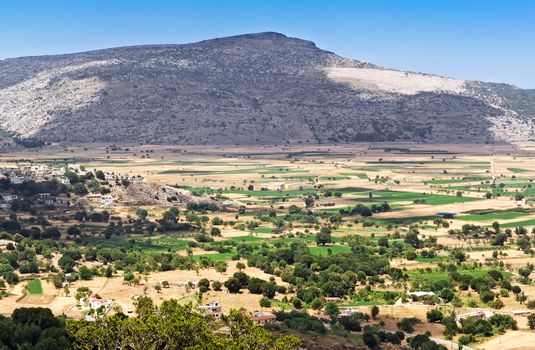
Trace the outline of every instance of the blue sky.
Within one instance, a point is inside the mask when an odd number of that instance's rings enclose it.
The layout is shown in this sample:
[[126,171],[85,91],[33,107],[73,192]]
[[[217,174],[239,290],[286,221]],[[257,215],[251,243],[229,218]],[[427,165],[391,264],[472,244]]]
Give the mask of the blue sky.
[[394,68],[478,80],[512,83],[527,88],[535,87],[535,1],[523,0],[310,0],[196,0],[188,1],[174,0],[0,0],[0,58],[73,52],[109,47],[153,43],[184,43],[216,37],[262,31],[274,31],[314,41],[320,47],[344,56]]

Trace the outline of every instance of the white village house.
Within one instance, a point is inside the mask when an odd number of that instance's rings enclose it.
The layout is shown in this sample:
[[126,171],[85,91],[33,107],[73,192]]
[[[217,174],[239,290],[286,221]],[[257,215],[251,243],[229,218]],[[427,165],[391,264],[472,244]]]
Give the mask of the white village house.
[[115,205],[115,201],[112,195],[106,194],[101,196],[101,202],[103,206],[113,206]]
[[99,193],[90,193],[85,196],[85,199],[91,202],[101,202],[102,195]]
[[222,310],[221,305],[218,301],[213,301],[213,302],[203,305],[202,305],[198,307],[204,315],[208,315],[213,316],[218,318],[221,316]]
[[260,188],[274,191],[281,191],[285,189],[286,187],[285,183],[283,182],[270,182],[268,183],[262,183]]
[[276,320],[276,316],[270,313],[257,311],[253,311],[255,312],[252,312],[251,317],[252,321],[257,324],[264,324],[268,322],[274,321]]
[[298,188],[296,189],[300,190],[314,189],[314,183],[308,182],[300,182],[302,183],[295,184],[293,187]]
[[8,203],[9,203],[13,201],[18,199],[18,195],[8,194],[1,196],[4,201]]
[[464,320],[470,318],[484,319],[488,319],[494,316],[494,312],[489,310],[476,310],[478,311],[467,312],[469,313],[460,314],[456,316],[456,322],[460,323]]
[[17,176],[12,176],[9,178],[12,185],[13,184],[22,184],[26,179],[25,177],[16,175]]

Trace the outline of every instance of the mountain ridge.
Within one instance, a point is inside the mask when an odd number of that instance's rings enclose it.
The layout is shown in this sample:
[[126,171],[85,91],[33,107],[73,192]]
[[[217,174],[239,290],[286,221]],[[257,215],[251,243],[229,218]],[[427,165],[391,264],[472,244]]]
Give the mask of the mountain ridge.
[[206,40],[188,44],[166,44],[127,46],[68,54],[14,58],[0,61],[0,127],[19,138],[43,140],[49,142],[117,142],[192,144],[275,144],[287,142],[318,143],[372,141],[464,142],[506,142],[531,140],[535,134],[532,120],[535,115],[535,90],[527,90],[506,84],[469,81],[422,73],[400,71],[342,57],[317,47],[313,42],[274,32],[263,32]]

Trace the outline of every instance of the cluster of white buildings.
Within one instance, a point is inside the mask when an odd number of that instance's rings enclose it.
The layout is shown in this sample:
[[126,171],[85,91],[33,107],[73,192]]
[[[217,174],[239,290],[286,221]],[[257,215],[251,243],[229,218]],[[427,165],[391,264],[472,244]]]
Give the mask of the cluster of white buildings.
[[[220,303],[216,301],[211,302],[203,305],[198,306],[198,308],[203,315],[208,316],[212,316],[216,318],[220,318],[222,314],[222,308]],[[271,313],[260,311],[253,311],[251,314],[251,318],[254,323],[259,324],[264,324],[268,322],[276,321],[276,316]]]
[[18,199],[18,196],[13,194],[4,194],[0,193],[0,210],[8,210],[11,208],[12,202]]
[[55,198],[49,193],[39,193],[37,196],[38,201],[42,204],[49,205],[54,203],[55,202]]
[[95,321],[95,316],[104,316],[111,310],[115,303],[112,299],[104,300],[99,298],[94,295],[88,297],[84,297],[79,299],[79,304],[81,309],[89,311],[86,317],[86,321]]
[[65,172],[63,168],[56,167],[52,167],[45,165],[35,165],[33,166],[28,166],[16,168],[0,168],[0,172],[1,176],[8,178],[12,184],[21,184],[26,181],[42,182],[55,180],[63,184],[70,184],[69,179],[65,176]]
[[84,198],[89,202],[94,203],[98,203],[102,205],[102,207],[109,208],[115,207],[115,200],[113,196],[109,194],[92,193],[88,193]]
[[[39,204],[47,205],[51,205],[57,202],[62,203],[67,198],[60,198],[52,196],[50,193],[40,193],[35,196]],[[15,194],[4,193],[0,193],[0,209],[5,210],[10,210],[13,202],[19,199],[19,196]]]
[[[0,178],[8,179],[11,184],[17,185],[29,181],[41,182],[50,181],[56,181],[62,184],[69,185],[70,181],[65,174],[65,169],[61,167],[54,167],[41,164],[39,165],[25,166],[14,168],[0,168]],[[8,193],[0,193],[0,209],[9,210],[13,202],[19,198],[17,195]],[[54,197],[49,193],[38,193],[36,198],[40,204],[46,205],[50,205],[56,202],[64,202],[63,199]],[[69,165],[69,169],[76,172],[79,175],[83,175],[87,173],[78,165]],[[113,205],[114,201],[112,197],[108,196],[103,199],[103,205]],[[68,201],[66,197],[64,201]]]

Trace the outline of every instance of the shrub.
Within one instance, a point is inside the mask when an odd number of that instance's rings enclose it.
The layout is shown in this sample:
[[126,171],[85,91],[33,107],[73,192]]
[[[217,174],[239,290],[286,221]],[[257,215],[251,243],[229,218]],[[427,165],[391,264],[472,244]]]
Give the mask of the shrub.
[[196,233],[194,237],[196,241],[201,242],[213,242],[214,240],[213,238],[208,235],[201,233]]
[[376,334],[369,332],[365,332],[362,337],[364,343],[368,348],[373,349],[377,348],[379,344],[379,340]]
[[210,232],[211,236],[218,237],[219,237],[223,234],[221,234],[221,230],[217,227],[212,227]]
[[428,311],[426,315],[428,321],[432,323],[440,323],[442,322],[444,317],[443,313],[439,310],[438,309],[434,309],[429,311]]
[[212,282],[212,289],[215,291],[220,291],[222,289],[222,285],[220,281],[215,280],[215,281]]
[[477,319],[472,317],[466,319],[461,322],[462,326],[462,332],[466,334],[479,335],[488,336],[492,335],[492,325],[486,320],[481,319]]
[[493,293],[485,290],[486,291],[482,291],[479,296],[480,296],[480,300],[485,303],[488,303],[495,299],[493,298],[495,297]]
[[322,334],[326,333],[326,329],[322,321],[312,317],[305,312],[293,311],[288,312],[280,311],[275,311],[276,320],[283,323],[287,328],[299,331],[310,331],[315,333]]
[[334,317],[338,315],[339,313],[339,309],[337,304],[333,302],[327,302],[325,305],[324,310],[325,314],[330,315],[328,316]]
[[218,217],[214,217],[212,220],[212,224],[218,226],[218,225],[222,225],[224,223],[223,219],[222,219]]
[[297,309],[301,309],[302,307],[302,301],[298,298],[297,297],[293,297],[291,300],[293,306]]
[[497,299],[488,304],[493,308],[498,309],[500,309],[504,307],[504,303],[499,299]]
[[424,333],[426,334],[419,334],[411,338],[409,342],[410,346],[411,349],[422,350],[441,350],[446,349],[443,345],[439,345],[430,339],[431,334],[428,332]]
[[378,307],[375,304],[373,307],[372,305],[371,311],[371,315],[374,320],[377,316],[378,316],[380,311]]
[[338,321],[342,327],[344,327],[345,330],[350,331],[355,331],[360,332],[361,330],[360,320],[359,316],[355,314],[356,315],[344,316],[339,318]]
[[531,314],[527,317],[528,321],[528,326],[531,330],[535,329],[535,314],[533,313]]
[[466,335],[462,335],[458,340],[458,342],[462,345],[467,345],[471,343],[475,342],[475,339],[476,340],[474,336],[470,334],[464,334]]
[[414,325],[420,322],[417,318],[411,317],[413,318],[405,318],[400,321],[397,323],[397,327],[401,330],[408,333],[412,333],[414,330]]
[[235,277],[230,277],[224,284],[226,288],[227,288],[230,293],[238,293],[242,287],[240,281]]
[[198,284],[199,290],[200,292],[204,293],[208,291],[209,289],[210,283],[208,279],[204,278],[200,280],[199,280]]
[[260,305],[261,307],[265,307],[266,308],[271,307],[272,303],[270,299],[266,297],[263,297],[260,301]]
[[503,314],[495,314],[489,319],[489,323],[494,326],[500,329],[501,330],[509,329],[513,329],[513,330],[517,329],[517,322],[512,316]]

